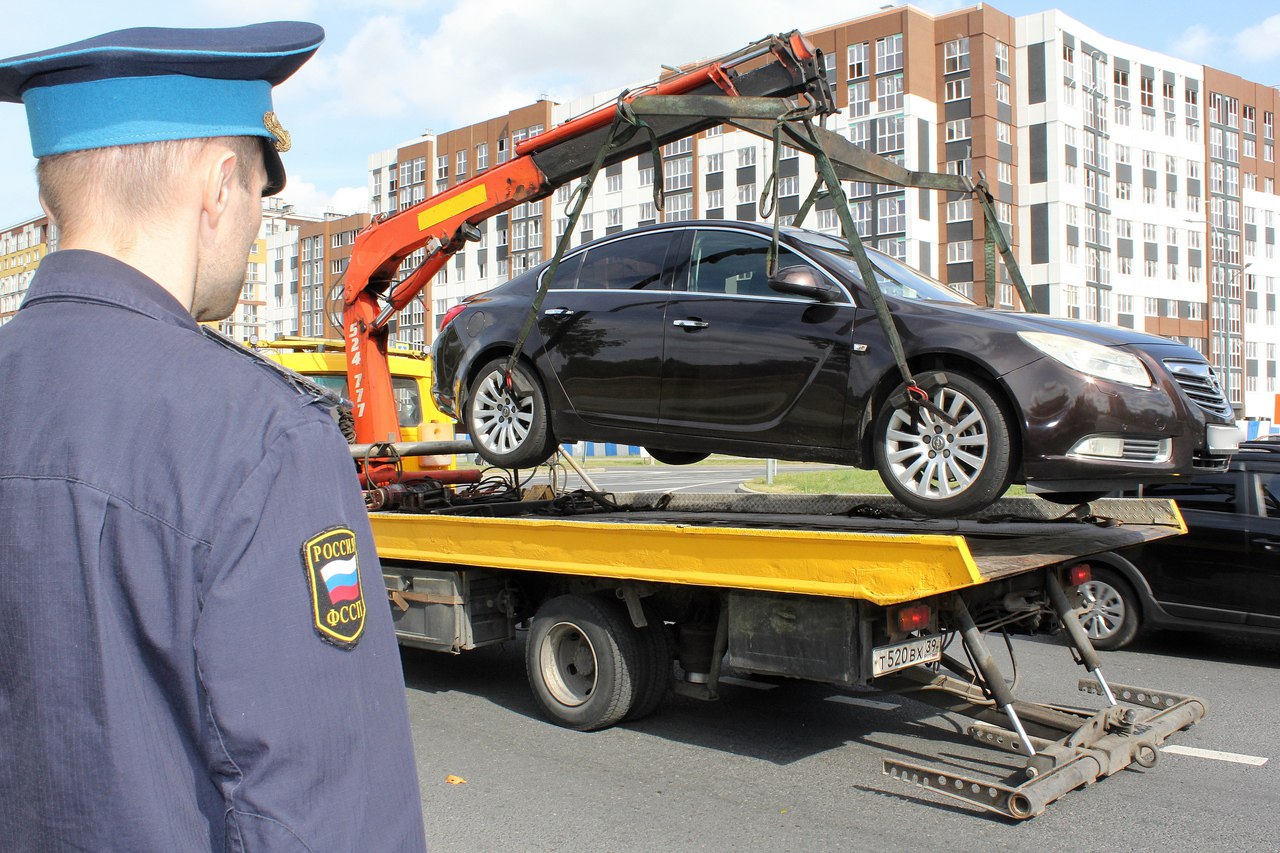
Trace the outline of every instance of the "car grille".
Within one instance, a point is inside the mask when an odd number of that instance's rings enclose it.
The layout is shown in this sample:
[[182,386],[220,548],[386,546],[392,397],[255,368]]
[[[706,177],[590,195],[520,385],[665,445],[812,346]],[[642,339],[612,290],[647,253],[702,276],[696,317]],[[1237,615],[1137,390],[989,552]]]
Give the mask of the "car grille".
[[1204,362],[1168,359],[1163,362],[1174,378],[1189,398],[1207,412],[1224,417],[1230,417],[1233,411],[1209,365]]

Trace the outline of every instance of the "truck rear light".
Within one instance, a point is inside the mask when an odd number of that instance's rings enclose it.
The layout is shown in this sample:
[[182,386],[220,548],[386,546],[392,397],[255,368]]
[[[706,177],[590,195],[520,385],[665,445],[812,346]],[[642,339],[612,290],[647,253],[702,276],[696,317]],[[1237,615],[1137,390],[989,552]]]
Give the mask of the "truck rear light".
[[441,319],[438,327],[441,331],[461,313],[466,309],[467,304],[458,304],[446,312]]
[[907,633],[926,628],[931,620],[931,608],[926,605],[912,605],[898,609],[896,616],[897,629],[901,633]]
[[1077,587],[1090,581],[1092,577],[1090,564],[1084,563],[1078,563],[1066,569],[1063,574],[1064,584],[1069,587]]

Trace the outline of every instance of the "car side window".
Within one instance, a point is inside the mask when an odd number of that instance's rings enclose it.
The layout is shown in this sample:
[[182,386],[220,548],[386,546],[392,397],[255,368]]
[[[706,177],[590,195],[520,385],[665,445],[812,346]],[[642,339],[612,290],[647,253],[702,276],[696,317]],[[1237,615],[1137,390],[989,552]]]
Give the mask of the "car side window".
[[584,256],[583,252],[571,257],[564,258],[556,270],[555,275],[548,287],[554,290],[574,289],[577,285]]
[[1266,516],[1273,518],[1280,518],[1280,474],[1273,473],[1260,475],[1260,482],[1263,507]]
[[1143,492],[1144,497],[1174,499],[1180,508],[1185,509],[1233,513],[1237,510],[1236,496],[1237,480],[1234,474],[1201,475],[1191,482],[1153,485],[1144,487]]
[[[778,298],[784,295],[769,287],[766,265],[769,241],[754,236],[727,231],[701,230],[695,232],[692,249],[692,262],[688,288],[690,292],[735,295],[764,296]],[[799,265],[810,266],[800,256],[784,246],[779,246],[777,269]]]
[[577,289],[606,289],[627,290],[658,289],[666,286],[664,275],[667,254],[672,241],[672,232],[658,232],[638,235],[591,248],[585,253],[577,279]]

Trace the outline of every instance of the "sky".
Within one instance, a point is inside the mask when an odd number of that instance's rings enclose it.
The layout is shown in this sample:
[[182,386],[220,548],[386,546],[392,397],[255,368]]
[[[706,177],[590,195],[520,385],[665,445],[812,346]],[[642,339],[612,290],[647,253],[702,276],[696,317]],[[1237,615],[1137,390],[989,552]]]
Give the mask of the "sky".
[[[128,4],[81,0],[48,0],[5,12],[0,34],[0,57],[19,55],[134,26],[208,27],[235,26],[269,19],[310,20],[323,25],[328,38],[315,57],[275,91],[275,110],[293,138],[294,149],[283,157],[290,177],[283,197],[301,211],[346,213],[365,209],[368,155],[414,139],[431,130],[443,131],[501,114],[545,96],[560,102],[653,80],[663,64],[676,65],[729,52],[771,33],[812,29],[868,14],[889,5],[890,0],[573,0],[190,0],[184,3],[135,0]],[[1273,0],[1166,0],[1156,5],[1108,0],[999,0],[989,5],[1015,17],[1055,8],[1110,37],[1273,85],[1280,85],[1280,9]],[[22,107],[0,103],[0,228],[39,216],[28,133]],[[912,5],[933,14],[976,5],[958,0],[919,0]]]

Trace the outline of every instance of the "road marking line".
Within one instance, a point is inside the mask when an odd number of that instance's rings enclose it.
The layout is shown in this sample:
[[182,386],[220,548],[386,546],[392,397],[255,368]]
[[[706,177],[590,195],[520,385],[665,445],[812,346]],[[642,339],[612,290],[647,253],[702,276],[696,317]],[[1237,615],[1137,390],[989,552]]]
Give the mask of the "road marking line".
[[1169,753],[1256,766],[1261,766],[1267,763],[1268,758],[1262,757],[1175,745],[1162,747],[1161,751]]
[[842,695],[834,695],[826,697],[826,701],[838,702],[838,703],[854,705],[879,710],[894,710],[900,706],[896,704]]
[[725,683],[757,690],[772,690],[778,686],[775,684],[767,683],[738,678],[731,676],[719,678],[721,683]]
[[739,478],[704,482],[687,485],[668,488],[638,490],[637,493],[671,492],[688,489],[742,482]]

